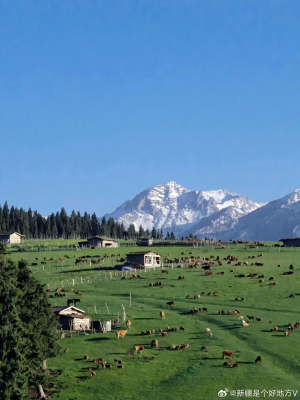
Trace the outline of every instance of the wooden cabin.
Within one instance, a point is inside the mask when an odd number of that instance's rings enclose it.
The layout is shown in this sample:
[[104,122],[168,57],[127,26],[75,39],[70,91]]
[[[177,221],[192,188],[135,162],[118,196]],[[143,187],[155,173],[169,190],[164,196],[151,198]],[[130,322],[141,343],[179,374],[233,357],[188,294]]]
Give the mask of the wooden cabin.
[[298,237],[296,238],[292,238],[280,239],[280,242],[283,242],[284,246],[289,247],[300,247],[300,238]]
[[143,251],[145,252],[133,252],[126,255],[127,257],[127,263],[125,264],[138,264],[142,266],[147,268],[152,267],[157,267],[161,266],[161,255],[155,252]]
[[87,240],[78,242],[79,247],[84,248],[82,247],[93,248],[114,248],[119,247],[119,243],[116,241],[115,240],[102,238],[98,236],[93,236]]
[[9,245],[18,244],[25,240],[25,235],[21,235],[20,233],[16,232],[12,233],[0,234],[0,242],[4,243],[5,244],[11,244]]
[[91,329],[91,318],[86,315],[84,311],[74,306],[57,306],[52,308],[55,315],[56,315],[63,330],[84,330]]
[[151,246],[153,243],[153,239],[151,238],[143,238],[139,239],[136,243],[138,246]]

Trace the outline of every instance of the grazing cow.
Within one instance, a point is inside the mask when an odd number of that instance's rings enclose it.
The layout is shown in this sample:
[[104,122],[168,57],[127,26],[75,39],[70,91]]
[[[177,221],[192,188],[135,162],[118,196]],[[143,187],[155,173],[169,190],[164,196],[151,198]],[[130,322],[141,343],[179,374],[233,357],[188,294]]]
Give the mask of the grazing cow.
[[245,275],[243,274],[238,274],[240,275],[235,275],[235,277],[240,278],[245,277]]
[[203,351],[208,351],[208,346],[202,346],[200,350]]
[[89,359],[88,355],[84,355],[84,359],[87,360]]
[[255,318],[257,322],[262,322],[262,318],[258,317]]
[[240,298],[235,298],[235,301],[240,301]]
[[131,325],[131,321],[129,320],[127,320],[126,324],[128,329],[130,329]]
[[138,346],[134,346],[134,354],[137,354],[138,351],[142,354],[143,349],[144,351],[144,346],[140,345],[136,345]]
[[292,264],[288,267],[291,269],[295,268],[294,267]]
[[224,362],[223,365],[223,367],[231,367],[231,362]]
[[151,347],[154,348],[158,348],[159,344],[158,340],[152,340],[151,343]]
[[165,319],[165,312],[161,311],[160,314],[161,319]]
[[274,277],[270,277],[269,280],[270,281],[274,280]]
[[68,354],[68,349],[65,349],[64,352],[64,354]]
[[181,346],[179,346],[178,350],[186,349],[189,348],[189,344],[183,344],[183,342]]
[[244,327],[248,327],[250,325],[249,322],[245,322],[243,319],[242,326]]
[[117,364],[122,364],[122,361],[120,360],[116,360],[118,359],[114,358],[114,362],[119,363]]
[[244,320],[243,319],[243,316],[239,316],[238,319],[240,321]]
[[169,348],[169,350],[174,350],[179,347],[175,345],[170,345]]
[[205,331],[205,332],[209,333],[207,332],[211,332],[211,329],[210,328],[206,328]]
[[296,296],[294,294],[289,294],[291,295],[288,297],[293,298]]
[[122,277],[121,280],[125,280],[125,277]]
[[180,331],[185,331],[185,327],[181,326],[180,327]]
[[212,276],[213,274],[213,272],[205,272],[205,275],[208,276]]
[[95,360],[94,358],[94,363],[100,363],[101,362],[102,364],[103,360],[102,358],[96,358]]
[[119,369],[123,369],[123,364],[118,364],[117,367]]
[[163,269],[162,272],[163,273],[168,274],[168,270]]
[[200,294],[196,295],[195,294],[194,299],[200,299],[200,295],[198,295]]
[[234,355],[232,351],[226,351],[228,350],[224,351],[223,350],[222,357],[224,360],[226,356],[227,357],[228,357],[232,359],[234,358]]
[[105,362],[103,362],[102,365],[103,369],[112,369],[112,365]]
[[212,332],[209,332],[209,338],[212,338],[213,336]]
[[179,275],[178,280],[184,280],[185,279],[184,276],[180,276]]
[[222,272],[218,272],[217,275],[224,275],[224,271]]
[[285,334],[285,336],[290,336],[291,334],[291,332],[290,331],[286,331]]
[[238,363],[236,363],[232,365],[232,368],[238,368]]
[[175,306],[175,301],[171,301],[169,302],[165,303],[170,306]]
[[258,356],[255,361],[255,363],[260,363],[261,365],[262,361],[262,357],[260,356]]
[[116,338],[119,339],[120,337],[124,338],[127,332],[127,330],[119,330],[121,331],[116,331]]
[[207,312],[207,308],[202,308],[203,313],[204,312]]
[[264,283],[264,279],[260,279],[259,282],[260,283],[264,284],[262,283]]
[[283,275],[291,275],[295,272],[291,271],[286,271],[288,272],[284,272]]
[[278,285],[278,282],[270,282],[269,285],[271,286],[274,285],[272,286]]
[[96,376],[96,374],[94,370],[93,372],[92,370],[91,375],[92,378]]
[[246,299],[243,297],[241,300],[241,301],[245,301]]
[[162,337],[164,337],[169,336],[169,332],[163,332],[161,333]]

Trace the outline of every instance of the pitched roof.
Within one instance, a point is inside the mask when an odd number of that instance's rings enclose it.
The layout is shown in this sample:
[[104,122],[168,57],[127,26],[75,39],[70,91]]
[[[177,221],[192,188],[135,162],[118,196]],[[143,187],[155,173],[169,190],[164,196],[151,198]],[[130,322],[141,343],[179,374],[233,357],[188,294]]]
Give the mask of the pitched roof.
[[17,232],[14,232],[10,233],[4,233],[0,234],[0,236],[9,236],[13,234],[17,234],[18,236],[25,237],[25,235],[23,235]]
[[161,255],[155,252],[149,251],[140,251],[138,252],[133,252],[126,254],[126,256],[135,255],[139,255],[137,254],[143,255],[148,254],[152,253],[150,254],[155,254],[160,256]]
[[54,313],[61,313],[59,312],[64,311],[68,309],[74,309],[76,312],[85,313],[84,311],[74,306],[55,306],[51,308]]

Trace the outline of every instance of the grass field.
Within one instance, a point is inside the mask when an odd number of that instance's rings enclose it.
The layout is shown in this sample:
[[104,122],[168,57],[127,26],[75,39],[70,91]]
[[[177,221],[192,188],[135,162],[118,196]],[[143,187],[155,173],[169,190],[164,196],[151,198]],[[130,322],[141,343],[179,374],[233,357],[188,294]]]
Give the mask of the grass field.
[[[151,249],[160,253],[164,257],[176,257],[183,253],[201,257],[239,255],[239,261],[263,261],[264,266],[234,266],[235,262],[213,267],[214,275],[207,277],[202,269],[169,268],[169,274],[162,274],[160,269],[140,273],[145,280],[121,280],[121,271],[115,276],[114,270],[111,277],[109,270],[116,260],[110,259],[103,265],[75,267],[75,256],[118,253],[123,256],[129,251],[137,251],[141,248],[127,248],[80,251],[69,251],[64,263],[46,262],[44,270],[40,262],[44,257],[48,260],[52,257],[64,257],[66,252],[15,253],[10,256],[16,260],[21,258],[39,263],[33,269],[33,274],[52,289],[63,286],[70,289],[74,278],[76,288],[83,293],[79,307],[90,312],[94,320],[103,320],[121,313],[123,303],[128,318],[132,321],[132,326],[124,339],[117,340],[113,332],[68,338],[60,341],[62,349],[68,348],[69,352],[48,361],[48,368],[61,371],[56,381],[59,391],[51,398],[60,400],[73,399],[154,399],[158,400],[179,399],[217,399],[220,389],[239,390],[298,390],[298,394],[292,398],[300,399],[300,373],[299,350],[300,328],[293,331],[290,337],[284,336],[288,323],[300,321],[300,297],[288,298],[291,293],[300,293],[300,259],[298,249],[280,249],[272,247],[245,250],[244,246],[231,245],[229,249],[200,249],[174,247]],[[218,311],[238,309],[247,321],[247,314],[262,318],[262,322],[251,322],[249,326],[244,328],[236,315],[218,315]],[[124,369],[105,370],[96,368],[93,359],[100,357],[112,364],[115,357],[124,362]],[[237,369],[223,367],[222,350],[234,351],[234,361],[239,364]],[[185,326],[185,332],[171,332],[169,337],[163,337],[158,333],[159,328],[176,327]],[[265,284],[259,284],[257,278],[237,278],[233,275],[256,273],[265,274]],[[187,299],[187,295],[211,292],[218,292],[218,297],[203,295],[199,300]],[[183,343],[190,344],[187,350],[171,351],[167,348],[172,344],[179,345]],[[145,345],[143,354],[133,355],[128,351],[135,345]],[[187,314],[194,307],[207,307],[208,313]],[[66,298],[49,299],[53,305],[66,305]],[[141,331],[152,329],[157,332],[154,336],[141,336]],[[294,275],[283,276],[290,264],[294,264]],[[153,339],[159,340],[159,348],[154,350],[149,347]],[[150,282],[163,281],[163,287],[150,288]],[[270,276],[278,282],[278,286],[268,286]],[[262,366],[254,362],[258,355],[263,357]],[[247,256],[260,254],[264,257],[249,260]],[[92,379],[88,370],[91,366],[97,375]],[[176,300],[175,307],[168,307],[165,302]],[[161,321],[159,313],[164,310],[167,318]],[[211,339],[205,331],[209,327],[214,335]],[[209,346],[208,352],[200,352],[201,346]],[[235,302],[236,297],[245,297],[245,302]],[[279,326],[279,332],[269,332],[275,326]],[[131,308],[128,301],[130,292],[132,297]],[[89,357],[88,362],[82,359],[86,353]],[[179,275],[184,275],[185,281],[178,280]],[[238,398],[246,399],[250,397],[242,394]],[[224,275],[215,275],[220,271],[225,271]],[[227,398],[236,398],[228,393]],[[72,294],[68,292],[68,298],[72,298]],[[275,399],[283,396],[275,395]]]

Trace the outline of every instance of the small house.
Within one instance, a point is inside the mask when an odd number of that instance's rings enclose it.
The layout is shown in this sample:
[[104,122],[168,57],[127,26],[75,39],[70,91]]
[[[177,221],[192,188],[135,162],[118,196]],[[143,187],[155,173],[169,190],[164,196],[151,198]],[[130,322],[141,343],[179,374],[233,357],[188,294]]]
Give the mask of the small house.
[[143,252],[133,252],[126,255],[127,257],[127,263],[125,264],[138,264],[144,267],[157,267],[161,266],[161,257],[158,253],[154,252],[145,251]]
[[74,306],[57,306],[52,308],[55,315],[56,315],[63,330],[84,330],[91,329],[91,318],[86,315],[84,311]]
[[13,244],[18,244],[25,240],[25,235],[21,235],[20,233],[15,232],[10,234],[8,233],[4,234],[0,234],[0,242],[5,243],[3,244],[8,244],[12,245]]
[[280,242],[283,242],[284,246],[289,247],[300,247],[300,238],[298,237],[296,238],[292,238],[280,239]]
[[98,236],[94,236],[85,241],[78,242],[79,247],[98,248],[114,248],[119,247],[119,243],[115,240],[102,238]]
[[138,240],[136,244],[139,246],[151,246],[153,243],[153,239],[151,238],[142,238]]

